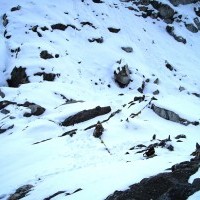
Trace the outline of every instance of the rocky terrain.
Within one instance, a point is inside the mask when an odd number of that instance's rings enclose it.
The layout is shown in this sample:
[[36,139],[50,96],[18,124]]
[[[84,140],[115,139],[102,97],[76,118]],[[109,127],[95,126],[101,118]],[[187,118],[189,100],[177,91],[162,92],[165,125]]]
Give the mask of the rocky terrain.
[[0,27],[0,138],[0,179],[2,183],[0,189],[0,200],[15,200],[19,199],[30,200],[70,199],[79,200],[89,199],[102,200],[126,200],[131,199],[144,200],[149,199],[168,200],[187,199],[192,200],[200,198],[200,142],[199,138],[200,128],[200,10],[200,0],[84,0],[34,1],[2,0],[0,11],[1,20]]

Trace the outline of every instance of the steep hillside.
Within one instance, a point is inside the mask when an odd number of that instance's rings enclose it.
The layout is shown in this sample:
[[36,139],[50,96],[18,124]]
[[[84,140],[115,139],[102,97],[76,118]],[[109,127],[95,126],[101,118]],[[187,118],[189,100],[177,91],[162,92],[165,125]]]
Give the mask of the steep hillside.
[[[198,189],[194,183],[198,182],[199,168],[200,99],[200,1],[174,0],[153,1],[143,0],[107,0],[103,1],[95,0],[50,0],[31,1],[3,0],[0,10],[1,21],[0,28],[0,139],[0,179],[2,183],[0,189],[0,199],[18,199],[22,198],[27,200],[58,199],[72,199],[76,200],[91,199],[100,200],[108,198],[115,199],[129,199],[127,195],[118,198],[118,193],[114,193],[114,197],[107,197],[117,190],[123,191],[145,178],[165,172],[170,172],[173,165],[185,161],[196,160],[190,165],[192,169],[184,180],[190,190],[181,195],[181,199],[200,199],[200,192],[195,193]],[[160,194],[155,199],[178,199],[166,196],[167,190],[172,188],[172,184]],[[141,196],[136,199],[146,199]]]

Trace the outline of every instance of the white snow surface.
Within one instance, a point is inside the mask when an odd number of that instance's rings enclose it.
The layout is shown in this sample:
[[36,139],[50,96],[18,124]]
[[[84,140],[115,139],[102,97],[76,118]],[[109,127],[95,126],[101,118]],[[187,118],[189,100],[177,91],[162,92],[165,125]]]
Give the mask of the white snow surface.
[[[81,187],[82,190],[68,196],[61,194],[52,199],[87,200],[91,199],[100,200],[104,199],[116,190],[123,190],[147,177],[163,172],[174,164],[191,159],[190,155],[195,149],[195,143],[199,142],[200,126],[190,125],[186,126],[162,119],[147,106],[136,118],[131,118],[130,115],[139,111],[149,103],[155,90],[159,90],[160,94],[155,96],[158,100],[152,101],[159,106],[174,111],[182,117],[191,121],[200,121],[200,99],[191,93],[200,93],[200,33],[191,33],[183,26],[175,24],[176,31],[186,38],[187,42],[185,45],[174,40],[165,30],[166,23],[161,20],[138,17],[135,12],[126,8],[132,3],[123,3],[118,0],[107,0],[101,4],[96,4],[89,0],[82,1],[76,0],[33,0],[1,0],[0,16],[6,13],[9,22],[6,28],[0,25],[0,90],[5,93],[5,97],[0,97],[1,101],[6,100],[21,103],[27,101],[35,103],[45,108],[45,113],[39,116],[23,117],[24,112],[28,112],[27,108],[10,105],[5,108],[11,112],[7,114],[0,113],[0,128],[6,128],[14,124],[14,128],[8,130],[0,135],[0,199],[5,199],[19,187],[26,184],[33,184],[34,188],[24,200],[41,200],[59,191],[64,191],[72,193]],[[103,124],[105,130],[102,136],[103,144],[100,139],[92,137],[94,129],[83,130],[89,126],[108,118],[111,113],[68,127],[60,126],[61,122],[68,117],[82,110],[94,108],[97,106],[110,106],[113,112],[119,109],[122,111]],[[172,140],[170,144],[174,145],[174,151],[170,152],[165,148],[156,148],[156,157],[149,159],[144,158],[142,154],[136,154],[137,150],[128,150],[139,144],[150,145],[153,134],[159,139],[165,139],[170,135]],[[121,88],[115,83],[113,73],[118,67],[117,63],[120,59],[130,67],[132,82],[125,88]],[[18,88],[8,87],[6,80],[10,78],[10,72],[16,67],[26,67],[26,72],[29,77],[30,83],[22,85]],[[146,85],[144,92],[146,101],[141,102],[129,107],[135,96],[143,96],[137,90],[148,77],[149,81]],[[41,76],[33,76],[36,72],[44,72],[49,73],[61,74],[53,82],[43,81]],[[186,16],[191,16],[194,4],[175,7]],[[78,30],[69,27],[64,31],[51,29],[51,25],[58,23],[74,25]],[[59,53],[59,58],[45,60],[40,58],[40,53],[43,49],[54,55]],[[87,42],[89,38],[103,37],[103,44]],[[63,133],[73,129],[77,129],[76,135],[71,136],[59,137]],[[180,134],[185,134],[187,138],[178,143],[174,137]],[[133,53],[127,53],[122,50],[121,46],[129,46],[133,48]],[[43,37],[38,37],[37,33],[30,30],[35,24],[39,26],[37,30],[41,33]],[[62,94],[68,99],[74,99],[78,103],[65,104]],[[169,71],[165,66],[167,60],[177,71]],[[112,33],[108,31],[108,27],[120,28],[119,33]],[[12,7],[18,5],[22,6],[20,10],[13,12],[9,11]],[[86,25],[82,27],[81,22],[91,22],[96,28]],[[10,51],[19,47],[21,50],[17,56]],[[188,199],[200,199],[199,191]],[[5,29],[12,38],[8,39],[3,37]],[[50,30],[43,31],[39,28],[45,26]],[[34,143],[51,138],[45,142],[33,145]],[[157,78],[160,80],[158,85],[153,83]],[[185,91],[179,92],[180,86],[184,87]],[[110,153],[106,150],[104,144],[109,149]],[[198,171],[195,178],[199,177]]]

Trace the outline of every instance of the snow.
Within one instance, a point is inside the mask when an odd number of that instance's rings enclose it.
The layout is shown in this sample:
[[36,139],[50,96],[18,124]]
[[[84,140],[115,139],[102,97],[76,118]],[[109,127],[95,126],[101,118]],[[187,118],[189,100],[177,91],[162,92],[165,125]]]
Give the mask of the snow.
[[[19,103],[27,101],[35,103],[47,109],[43,115],[27,118],[22,115],[30,109],[11,104],[5,108],[11,111],[8,115],[0,114],[0,128],[6,128],[14,124],[14,128],[0,135],[0,179],[1,183],[0,192],[0,199],[5,199],[19,187],[26,184],[31,184],[35,187],[23,200],[43,199],[61,190],[72,193],[81,187],[82,190],[67,197],[69,199],[90,199],[101,200],[105,198],[116,190],[123,190],[147,177],[163,172],[174,164],[191,159],[190,154],[194,151],[196,142],[200,142],[199,137],[200,126],[189,125],[185,126],[162,119],[147,107],[136,118],[131,118],[130,114],[138,112],[147,105],[153,96],[153,92],[158,89],[161,93],[155,97],[159,100],[153,102],[157,105],[175,112],[187,120],[200,121],[200,100],[191,93],[200,93],[200,49],[199,32],[195,34],[190,33],[185,27],[175,23],[175,28],[178,33],[187,39],[187,44],[178,43],[165,30],[166,25],[163,21],[149,18],[136,17],[134,12],[125,8],[131,3],[123,3],[119,1],[109,0],[102,4],[95,4],[88,0],[84,2],[74,0],[46,1],[48,0],[34,1],[1,0],[0,16],[7,14],[9,21],[6,30],[13,36],[9,39],[5,39],[3,35],[5,28],[1,23],[0,28],[0,81],[1,91],[5,93],[5,98],[0,97],[0,101],[7,100]],[[82,110],[95,108],[97,106],[111,106],[112,112],[119,109],[122,111],[103,124],[105,130],[102,137],[104,144],[99,139],[92,136],[94,129],[83,130],[89,126],[108,118],[111,113],[68,127],[59,126],[61,122],[68,117]],[[164,148],[156,148],[156,157],[149,159],[145,159],[142,154],[136,154],[136,150],[129,149],[139,144],[150,145],[153,134],[159,139],[166,139],[170,134],[175,151],[171,152]],[[122,64],[128,64],[133,82],[126,88],[120,88],[114,81],[113,71],[119,66],[116,62],[122,59]],[[21,66],[25,67],[31,83],[22,85],[18,88],[8,88],[6,80],[10,78],[10,73],[15,66]],[[146,84],[144,92],[146,101],[134,105],[129,108],[129,102],[133,101],[135,96],[143,96],[137,90],[148,77],[151,81]],[[35,72],[42,72],[60,74],[53,82],[43,81],[42,77],[34,76]],[[51,31],[51,25],[57,23],[75,25],[80,31],[68,28],[64,31],[57,30]],[[193,5],[174,7],[181,13],[193,17]],[[39,57],[42,50],[46,50],[53,55],[60,54],[59,58],[44,60]],[[88,38],[97,38],[102,36],[105,41],[101,44],[88,42]],[[57,137],[68,131],[77,128],[77,132],[74,136]],[[123,45],[133,47],[133,53],[128,54],[120,49]],[[175,136],[185,134],[187,138],[181,143],[176,143]],[[30,29],[35,25],[39,25],[38,29],[42,36],[40,37]],[[115,27],[121,29],[119,33],[110,33],[107,27]],[[164,66],[167,60],[177,71],[170,71]],[[9,51],[18,47],[22,48],[17,57]],[[80,22],[91,22],[97,29],[87,26],[82,27]],[[11,12],[10,9],[18,4],[22,7],[20,11]],[[66,103],[62,95],[69,99],[77,100],[77,103]],[[198,192],[188,199],[199,199],[199,192]],[[64,199],[64,193],[54,198],[55,200]],[[50,29],[43,32],[39,27],[46,26]],[[179,92],[179,86],[185,87],[185,91]],[[159,85],[154,84],[155,78],[159,78]],[[51,140],[37,144],[33,144],[47,139]],[[199,171],[191,180],[199,176]],[[104,143],[111,153],[105,149]],[[114,3],[119,6],[115,9]]]

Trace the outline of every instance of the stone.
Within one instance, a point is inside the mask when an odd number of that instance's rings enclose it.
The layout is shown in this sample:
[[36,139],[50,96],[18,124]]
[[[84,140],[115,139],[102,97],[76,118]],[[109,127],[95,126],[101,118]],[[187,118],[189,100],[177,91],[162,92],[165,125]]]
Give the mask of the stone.
[[3,98],[5,97],[5,95],[0,88],[0,97]]
[[158,95],[159,94],[159,90],[157,90],[153,92],[153,95]]
[[103,1],[99,0],[91,0],[95,3],[105,3]]
[[3,26],[6,27],[9,22],[7,17],[6,13],[5,13],[2,18],[3,20]]
[[28,77],[26,73],[26,68],[24,68],[20,66],[21,67],[16,67],[12,70],[11,74],[11,78],[7,80],[9,88],[10,87],[18,87],[22,84],[30,83],[29,82],[29,81]]
[[180,86],[179,89],[180,92],[184,91],[186,89],[184,87]]
[[49,54],[47,50],[43,50],[40,54],[40,57],[43,59],[48,59],[55,58],[50,54]]
[[200,29],[200,22],[198,18],[196,18],[198,17],[194,18],[194,20],[193,20],[199,31]]
[[34,186],[29,184],[30,185],[24,185],[20,187],[16,190],[14,194],[11,194],[7,200],[18,200],[25,197],[26,195],[27,197],[27,195],[31,190]]
[[17,11],[21,9],[21,6],[18,5],[18,6],[11,8],[11,12]]
[[43,76],[43,80],[50,81],[54,81],[57,75],[58,77],[60,74],[49,73],[41,72],[37,72],[39,73],[35,73],[34,76]]
[[153,103],[151,107],[151,108],[156,114],[165,119],[173,122],[179,123],[186,126],[190,124],[191,124],[193,123],[189,121],[180,117],[179,115],[172,111],[162,108],[159,107],[154,105]]
[[132,53],[133,52],[133,48],[131,47],[121,47],[121,49],[128,53]]
[[104,41],[103,37],[99,37],[101,38],[96,38],[88,39],[88,41],[92,43],[92,42],[103,43]]
[[161,4],[159,8],[158,7],[159,14],[162,19],[173,19],[173,17],[175,13],[173,9],[168,5],[166,4]]
[[148,149],[147,150],[143,155],[143,156],[148,158],[153,156],[155,154],[155,150],[154,147],[151,147]]
[[100,122],[99,120],[96,125],[95,129],[93,133],[93,136],[97,138],[101,137],[101,136],[103,133],[104,129],[101,123]]
[[97,107],[92,109],[86,110],[81,111],[65,119],[61,124],[63,126],[69,126],[79,123],[95,118],[95,117],[107,114],[112,111],[110,106],[104,107],[97,106]]
[[194,9],[195,13],[199,18],[200,16],[200,7],[196,8],[196,6]]
[[131,81],[130,76],[130,71],[128,67],[128,65],[124,65],[121,69],[119,68],[118,67],[118,72],[116,71],[114,71],[114,78],[115,80],[121,88],[123,88],[127,86],[128,86],[128,85],[130,82]]
[[59,30],[66,31],[64,30],[68,27],[66,25],[59,23],[57,24],[51,25],[51,27],[54,31],[55,29]]
[[197,33],[198,31],[197,27],[192,23],[188,24],[185,23],[185,27],[188,28],[186,29],[193,33]]
[[110,27],[108,27],[108,30],[113,33],[118,33],[121,29]]
[[177,139],[186,138],[186,135],[182,134],[178,135],[174,138]]
[[46,109],[41,106],[34,103],[26,102],[23,104],[17,104],[20,106],[26,107],[30,109],[32,111],[29,113],[24,113],[24,117],[31,117],[32,115],[37,116],[42,115],[45,111]]

